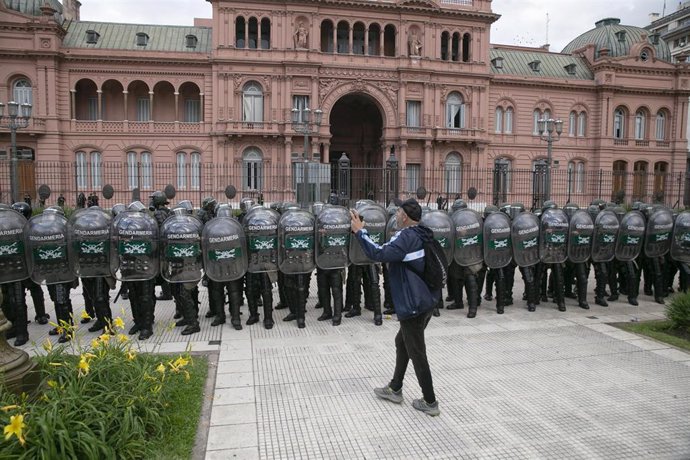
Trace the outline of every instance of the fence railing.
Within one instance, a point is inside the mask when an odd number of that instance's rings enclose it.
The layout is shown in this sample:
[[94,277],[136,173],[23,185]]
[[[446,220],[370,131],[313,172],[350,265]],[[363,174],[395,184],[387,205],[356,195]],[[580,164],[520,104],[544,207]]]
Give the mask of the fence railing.
[[[541,206],[545,197],[547,175],[543,169],[514,169],[499,165],[494,168],[458,167],[430,168],[419,165],[357,166],[341,163],[296,162],[289,165],[257,162],[237,162],[228,164],[206,163],[147,163],[103,162],[96,164],[67,162],[30,161],[20,160],[18,169],[19,198],[28,197],[34,202],[39,200],[38,192],[41,185],[50,186],[51,194],[45,204],[55,204],[61,195],[67,205],[76,205],[78,194],[97,194],[101,205],[108,206],[118,202],[127,203],[137,198],[146,203],[150,194],[171,184],[177,192],[172,202],[188,199],[198,206],[205,196],[212,196],[220,201],[227,201],[225,190],[230,184],[238,190],[235,200],[248,196],[268,202],[281,201],[313,202],[327,201],[333,192],[346,201],[368,198],[384,203],[396,196],[403,198],[416,195],[421,186],[426,190],[424,201],[432,206],[461,197],[479,209],[488,204],[501,204],[505,202],[522,202],[528,209]],[[562,205],[570,201],[582,206],[597,198],[628,204],[635,200],[665,204],[672,207],[684,207],[690,202],[688,181],[690,177],[685,173],[649,173],[588,170],[554,169],[551,173],[551,199]],[[0,161],[0,202],[8,203],[11,199],[10,161]],[[102,198],[102,189],[106,184],[112,186],[115,192],[111,199]],[[467,191],[472,188],[477,195],[470,201]]]

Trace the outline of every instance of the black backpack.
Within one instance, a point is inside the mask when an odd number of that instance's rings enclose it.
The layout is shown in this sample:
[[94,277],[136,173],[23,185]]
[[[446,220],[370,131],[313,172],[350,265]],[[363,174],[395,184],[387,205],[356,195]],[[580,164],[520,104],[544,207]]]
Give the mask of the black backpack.
[[440,290],[446,285],[448,274],[448,262],[442,247],[438,241],[433,237],[423,242],[423,248],[425,252],[424,263],[424,272],[422,273],[408,265],[412,271],[425,281],[430,291],[436,291]]

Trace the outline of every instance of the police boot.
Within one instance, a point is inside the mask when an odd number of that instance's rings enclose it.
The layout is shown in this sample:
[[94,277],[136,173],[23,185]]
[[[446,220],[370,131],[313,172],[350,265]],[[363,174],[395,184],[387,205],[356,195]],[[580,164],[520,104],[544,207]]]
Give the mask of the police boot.
[[587,283],[577,282],[577,291],[578,303],[579,307],[585,309],[590,309],[589,305],[587,301]]
[[317,280],[318,286],[318,291],[319,303],[323,310],[322,314],[318,317],[317,321],[324,321],[329,320],[333,318],[331,307],[331,290],[329,286],[328,280],[325,278],[329,275],[324,274],[319,276]]
[[14,298],[11,302],[14,304],[15,312],[13,324],[16,340],[15,338],[14,346],[20,346],[25,344],[29,341],[27,307],[25,301],[24,290],[19,281],[15,285],[15,289],[16,292],[12,293]]
[[[376,291],[371,300],[373,306],[374,318],[374,323],[377,327],[382,325],[382,315],[381,308],[380,295]],[[440,304],[443,305],[443,303],[441,300]]]
[[537,284],[533,281],[529,283],[525,283],[525,288],[527,296],[527,309],[530,313],[536,311],[536,306],[539,297]]
[[139,333],[138,339],[143,341],[149,339],[153,334],[154,308],[149,301],[141,306],[141,327]]
[[235,330],[242,330],[242,325],[240,315],[240,306],[239,302],[234,302],[231,298],[230,304],[231,324]]
[[664,303],[664,277],[659,265],[656,260],[654,263],[655,272],[654,275],[654,297],[656,302],[663,305]]
[[258,299],[257,295],[252,291],[247,298],[249,311],[250,313],[249,317],[246,322],[246,325],[252,325],[258,322],[260,318],[258,311]]
[[297,324],[298,328],[303,328],[306,326],[305,321],[306,294],[302,281],[301,280],[298,283],[298,290],[296,294],[297,299],[296,304],[296,316]]
[[180,286],[180,296],[183,301],[183,306],[182,304],[184,318],[187,324],[185,328],[181,333],[181,335],[188,335],[200,332],[200,328],[198,320],[198,314],[196,306],[193,299],[191,290],[186,289],[184,286]]
[[[30,292],[33,302],[35,314],[35,321],[39,324],[43,325],[47,324],[50,317],[50,315],[46,313],[45,306],[45,302],[42,288],[31,280],[27,280],[30,284],[28,288]],[[31,286],[32,283],[35,286]]]
[[272,329],[274,325],[273,314],[272,302],[269,303],[264,300],[263,311],[264,309],[264,318],[263,323],[265,329]]
[[224,295],[224,289],[222,284],[208,280],[208,291],[209,313],[213,313],[215,317],[211,324],[212,328],[226,323],[226,319],[224,304],[225,300]]
[[477,312],[479,295],[478,294],[478,289],[477,280],[475,275],[467,275],[464,280],[464,284],[467,291],[468,303],[468,311],[467,318],[475,318]]
[[130,303],[134,324],[128,332],[129,335],[133,335],[137,333],[142,329],[140,325],[142,320],[141,317],[141,306],[140,302],[130,302]]

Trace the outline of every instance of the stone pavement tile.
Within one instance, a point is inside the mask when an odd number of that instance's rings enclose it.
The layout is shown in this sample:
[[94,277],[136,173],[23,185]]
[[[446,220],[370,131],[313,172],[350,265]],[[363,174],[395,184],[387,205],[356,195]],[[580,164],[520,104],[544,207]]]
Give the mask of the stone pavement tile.
[[642,338],[638,338],[630,340],[626,342],[644,350],[653,350],[666,349],[670,347],[663,343],[648,339]]
[[210,427],[207,447],[207,451],[227,449],[236,449],[243,448],[258,447],[257,430],[257,425],[254,423],[244,423],[246,424],[215,426]]
[[213,405],[225,405],[230,404],[251,403],[255,403],[254,388],[223,388],[221,389],[216,389],[214,393],[214,398]]
[[587,327],[592,330],[603,333],[610,332],[620,331],[621,330],[613,326],[611,326],[607,324],[594,324],[592,325],[588,325]]
[[245,348],[243,347],[238,349],[233,349],[221,350],[219,357],[219,362],[231,361],[238,360],[252,360],[252,349],[249,347]]
[[479,331],[484,333],[489,332],[499,332],[507,330],[503,326],[495,324],[487,324],[483,325],[476,326]]
[[205,458],[207,460],[226,460],[230,459],[247,460],[258,460],[260,457],[258,448],[245,448],[243,449],[229,449],[208,451]]
[[168,342],[166,343],[162,343],[159,348],[157,352],[164,353],[182,353],[187,350],[189,346],[189,342]]
[[652,350],[651,353],[667,358],[673,361],[690,361],[690,353],[673,348],[668,348],[664,349]]
[[195,352],[207,352],[218,351],[221,347],[217,344],[211,344],[207,341],[198,341],[194,342],[189,342],[190,351]]
[[247,359],[245,360],[220,361],[218,364],[217,374],[234,373],[242,373],[253,372],[253,363],[251,359]]
[[217,375],[216,380],[215,388],[226,388],[249,387],[254,387],[254,377],[252,372],[248,372],[246,373],[225,373]]
[[622,330],[616,328],[614,331],[601,331],[601,333],[609,337],[620,340],[626,341],[638,339],[641,336]]
[[251,423],[256,423],[256,406],[252,403],[248,403],[244,404],[218,405],[213,407],[211,415],[211,426],[244,424]]

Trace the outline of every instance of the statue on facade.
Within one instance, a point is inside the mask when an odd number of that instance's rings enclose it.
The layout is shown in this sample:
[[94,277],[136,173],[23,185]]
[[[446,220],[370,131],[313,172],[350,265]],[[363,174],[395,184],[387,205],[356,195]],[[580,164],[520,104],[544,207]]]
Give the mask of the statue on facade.
[[307,41],[308,37],[308,31],[304,25],[304,21],[300,21],[293,35],[295,48],[303,48],[303,49],[308,47]]
[[421,56],[422,43],[419,37],[417,30],[413,29],[410,33],[408,40],[409,54],[411,56]]

